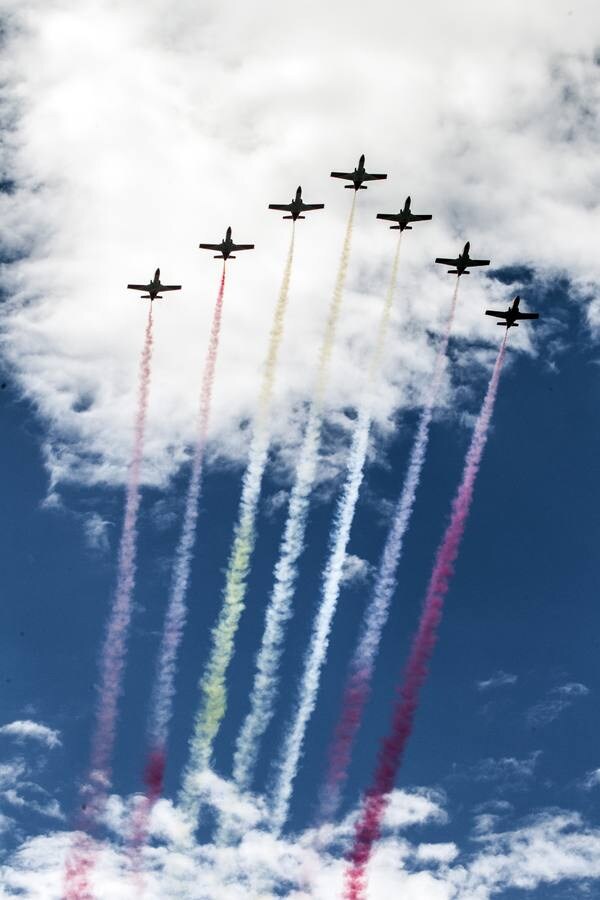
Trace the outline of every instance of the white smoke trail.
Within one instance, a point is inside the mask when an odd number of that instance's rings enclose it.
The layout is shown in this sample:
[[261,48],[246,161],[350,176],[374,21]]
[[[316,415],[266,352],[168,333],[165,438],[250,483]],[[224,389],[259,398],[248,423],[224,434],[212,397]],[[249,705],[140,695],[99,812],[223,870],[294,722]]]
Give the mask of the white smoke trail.
[[342,786],[346,778],[353,743],[369,692],[370,681],[383,629],[387,621],[391,601],[396,585],[396,573],[402,551],[404,538],[410,522],[427,450],[431,420],[441,387],[450,335],[456,311],[459,279],[457,279],[445,330],[437,350],[433,376],[419,422],[409,461],[407,472],[390,531],[384,548],[371,599],[364,612],[359,639],[351,661],[340,715],[329,750],[329,767],[321,795],[318,817],[320,821],[333,818],[339,805]]
[[299,689],[296,709],[291,726],[285,735],[283,751],[281,755],[273,798],[272,812],[274,829],[280,830],[286,820],[294,782],[297,772],[307,726],[316,704],[321,672],[327,653],[332,623],[339,596],[347,547],[365,466],[371,420],[372,386],[379,367],[387,333],[397,279],[401,242],[400,233],[375,344],[371,356],[366,382],[365,395],[359,411],[352,442],[345,485],[336,512],[330,540],[330,550],[323,577],[322,596],[305,658],[303,674]]

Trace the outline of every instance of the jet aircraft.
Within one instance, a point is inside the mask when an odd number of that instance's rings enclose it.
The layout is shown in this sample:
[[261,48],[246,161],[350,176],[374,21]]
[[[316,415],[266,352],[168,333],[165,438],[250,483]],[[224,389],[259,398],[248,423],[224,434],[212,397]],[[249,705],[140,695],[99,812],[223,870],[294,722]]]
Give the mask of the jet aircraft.
[[153,280],[148,285],[138,284],[128,284],[126,288],[141,291],[145,291],[148,293],[142,295],[142,299],[152,299],[150,300],[161,299],[160,292],[167,291],[181,290],[181,285],[162,285],[160,282],[160,270],[158,267],[155,272]]
[[295,196],[289,204],[269,204],[268,208],[270,209],[288,212],[291,214],[283,216],[284,219],[293,219],[294,221],[306,218],[301,213],[325,208],[323,204],[305,204],[302,199],[302,187],[298,186]]
[[231,237],[231,225],[227,229],[225,238],[220,244],[200,243],[198,248],[210,250],[218,251],[214,258],[226,260],[229,258],[233,259],[237,258],[231,254],[236,251],[250,250],[254,248],[255,244],[235,244]]
[[432,220],[432,215],[419,215],[411,213],[411,197],[407,196],[404,207],[398,214],[389,214],[379,213],[376,217],[383,220],[396,222],[397,224],[390,226],[390,230],[412,230],[411,222]]
[[484,314],[506,320],[496,324],[507,328],[514,327],[518,327],[518,322],[515,320],[534,320],[539,318],[539,313],[523,313],[519,311],[520,298],[518,295],[513,301],[512,305],[505,311],[486,310]]
[[370,174],[365,171],[365,154],[360,157],[358,166],[352,173],[336,172],[331,172],[331,177],[347,180],[353,183],[343,186],[349,189],[353,188],[356,191],[360,189],[367,189],[363,184],[364,181],[380,180],[387,179],[387,174]]
[[448,270],[448,274],[456,274],[460,276],[463,274],[471,274],[466,270],[472,266],[486,266],[490,264],[490,260],[478,260],[469,258],[470,242],[467,241],[461,254],[456,258],[436,258],[434,262],[453,266],[456,268]]

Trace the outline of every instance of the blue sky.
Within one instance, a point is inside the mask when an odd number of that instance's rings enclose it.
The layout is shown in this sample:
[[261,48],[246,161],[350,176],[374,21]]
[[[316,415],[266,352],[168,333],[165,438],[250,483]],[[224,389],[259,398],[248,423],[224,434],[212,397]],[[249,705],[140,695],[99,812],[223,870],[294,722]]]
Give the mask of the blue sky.
[[[600,453],[597,258],[590,232],[597,228],[600,70],[597,61],[598,14],[584,0],[547,12],[538,3],[529,22],[511,2],[493,27],[479,23],[462,56],[449,50],[445,85],[441,61],[423,55],[429,31],[421,13],[412,12],[402,39],[403,65],[412,64],[414,105],[404,77],[372,94],[393,54],[388,32],[403,23],[381,2],[361,41],[347,23],[339,27],[360,73],[372,61],[374,73],[355,80],[345,51],[327,51],[322,28],[314,39],[303,13],[290,23],[257,10],[268,35],[243,15],[214,50],[209,39],[226,25],[216,10],[205,21],[184,2],[166,25],[161,2],[116,14],[109,3],[89,4],[87,19],[72,5],[2,9],[10,37],[4,103],[11,122],[3,148],[2,252],[1,471],[5,472],[5,514],[0,521],[5,600],[0,608],[0,827],[3,838],[0,896],[60,897],[62,870],[89,758],[100,648],[114,584],[144,311],[122,287],[160,265],[167,281],[184,282],[182,296],[156,309],[156,348],[144,468],[134,612],[114,760],[113,791],[101,830],[105,856],[96,873],[98,897],[137,897],[123,850],[128,813],[140,790],[149,697],[187,482],[197,387],[220,268],[194,251],[199,240],[216,240],[230,221],[239,240],[257,240],[256,254],[241,255],[229,270],[209,448],[169,746],[165,794],[155,811],[145,863],[148,897],[320,898],[339,894],[354,818],[390,720],[393,698],[500,336],[482,310],[521,294],[524,307],[540,311],[541,321],[512,330],[493,423],[433,662],[372,874],[369,900],[404,894],[411,900],[474,900],[595,896],[600,875],[600,798],[597,564],[600,526],[597,463]],[[302,178],[307,202],[326,200],[326,209],[301,225],[273,412],[274,442],[263,488],[247,602],[228,675],[229,707],[216,743],[200,827],[182,851],[183,824],[176,803],[212,627],[218,613],[261,365],[287,246],[287,229],[264,208],[291,195]],[[361,194],[348,281],[325,408],[325,441],[281,673],[281,694],[260,757],[253,794],[239,796],[230,781],[233,746],[244,716],[322,329],[343,234],[348,195],[328,178],[329,169],[353,165],[362,151],[390,180]],[[453,281],[432,264],[433,256],[457,251],[467,238],[493,265],[462,280],[449,366],[369,701],[338,820],[319,833],[312,827],[327,747],[362,614],[404,473],[438,334],[450,301]],[[416,211],[435,215],[405,239],[388,345],[376,397],[369,458],[349,546],[355,574],[345,582],[285,832],[272,837],[263,816],[313,619],[364,368],[391,265],[393,239],[373,215],[399,207],[410,190]],[[215,816],[233,809],[248,825],[244,841],[228,853],[212,842]],[[472,13],[466,0],[430,39],[438,50]],[[197,86],[211,70],[223,93],[193,102]],[[103,83],[104,45],[94,40],[94,27],[117,57]],[[172,140],[158,140],[161,118]],[[153,140],[134,143],[141,126]],[[106,125],[96,141],[96,116]],[[67,61],[63,41],[77,49]]]

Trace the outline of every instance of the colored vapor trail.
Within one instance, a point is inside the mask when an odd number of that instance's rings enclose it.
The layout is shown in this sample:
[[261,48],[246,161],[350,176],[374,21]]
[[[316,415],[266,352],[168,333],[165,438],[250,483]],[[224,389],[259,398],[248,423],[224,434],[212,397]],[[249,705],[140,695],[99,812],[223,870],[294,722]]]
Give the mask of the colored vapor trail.
[[413,641],[394,711],[391,732],[382,743],[373,782],[363,801],[362,809],[356,824],[353,847],[349,855],[344,897],[348,900],[365,900],[365,874],[374,843],[379,837],[381,823],[402,757],[411,733],[421,688],[428,674],[428,665],[437,640],[437,631],[442,617],[444,600],[450,584],[471,504],[475,482],[487,438],[505,354],[507,332],[505,333],[466,457],[462,478],[452,505],[451,518],[437,552],[424,603],[418,629]]
[[291,725],[285,736],[283,749],[278,765],[278,771],[273,798],[272,813],[274,828],[281,829],[287,817],[294,781],[297,773],[307,726],[316,704],[321,672],[327,653],[331,628],[339,596],[347,547],[366,461],[371,418],[372,388],[380,363],[388,328],[398,271],[401,243],[400,233],[374,347],[372,352],[367,375],[364,398],[359,411],[351,445],[344,488],[337,507],[330,539],[329,555],[325,566],[321,591],[322,595],[304,662],[304,669],[298,692],[297,704]]
[[149,748],[144,771],[146,794],[134,817],[134,843],[139,844],[145,835],[149,813],[153,805],[162,794],[169,721],[171,720],[178,652],[187,616],[186,600],[193,557],[204,461],[221,328],[226,276],[226,264],[224,263],[213,314],[207,351],[200,388],[196,439],[180,537],[175,553],[170,591],[159,651],[155,679],[152,692],[148,728]]
[[[150,302],[139,371],[137,407],[134,424],[134,442],[127,483],[124,521],[119,551],[116,589],[101,653],[99,694],[95,730],[93,734],[90,767],[90,783],[87,787],[85,820],[88,825],[103,806],[111,775],[111,758],[114,744],[118,702],[121,693],[136,571],[137,520],[140,502],[140,480],[151,375],[151,367],[153,344],[153,306]],[[67,898],[86,898],[88,874],[93,867],[89,840],[84,838],[75,843],[66,864],[65,882]]]
[[250,560],[255,541],[255,521],[262,480],[268,457],[269,437],[268,419],[287,307],[294,253],[295,231],[294,225],[273,321],[255,420],[249,459],[243,481],[242,493],[226,575],[221,613],[212,633],[212,645],[209,658],[200,682],[201,702],[195,720],[189,748],[189,759],[184,773],[180,799],[183,808],[191,819],[197,818],[199,802],[196,776],[209,765],[214,741],[225,713],[227,704],[226,673],[233,655],[235,634],[243,611]]
[[343,696],[341,712],[328,753],[329,761],[328,770],[321,794],[318,815],[320,821],[331,819],[339,807],[341,790],[346,779],[354,741],[369,693],[372,674],[382,632],[387,620],[390,606],[396,585],[396,574],[405,536],[410,523],[428,445],[430,424],[441,386],[448,345],[456,311],[459,281],[457,277],[447,324],[437,350],[432,381],[421,413],[405,479],[382,555],[371,599],[364,612],[358,642],[351,661]]
[[249,787],[259,751],[259,743],[272,717],[278,682],[278,670],[282,652],[286,624],[291,616],[298,562],[303,549],[310,495],[316,474],[321,432],[322,403],[328,380],[330,362],[342,301],[350,255],[356,200],[355,194],[351,207],[327,321],[320,352],[315,388],[303,441],[298,456],[298,460],[279,557],[274,570],[274,584],[267,609],[265,629],[256,662],[256,669],[250,701],[250,710],[239,733],[234,754],[234,779],[241,790]]

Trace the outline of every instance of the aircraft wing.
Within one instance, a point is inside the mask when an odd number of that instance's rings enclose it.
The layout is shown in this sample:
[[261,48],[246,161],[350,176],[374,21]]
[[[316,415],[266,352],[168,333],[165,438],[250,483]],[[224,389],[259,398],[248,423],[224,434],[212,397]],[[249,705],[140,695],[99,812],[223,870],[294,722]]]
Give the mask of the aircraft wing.
[[392,221],[396,222],[399,220],[399,216],[396,214],[378,214],[377,213],[376,218],[388,221]]
[[292,204],[269,204],[268,207],[269,209],[283,211],[292,212]]
[[508,318],[508,314],[506,312],[490,310],[486,310],[485,313],[487,315],[499,318],[506,319]]
[[540,314],[536,313],[518,313],[516,317],[517,319],[522,320],[520,319],[529,320],[538,319]]
[[150,286],[149,285],[133,284],[128,284],[126,288],[131,289],[142,291],[148,291]]
[[199,246],[200,249],[205,249],[209,250],[220,251],[222,250],[222,246],[220,243],[218,244],[200,243]]
[[330,177],[338,178],[346,180],[354,180],[354,173],[335,172],[331,172]]
[[477,266],[486,266],[490,264],[490,260],[479,260],[469,259],[468,263],[467,264],[468,267]]
[[310,211],[314,210],[323,209],[324,208],[324,204],[304,204],[303,202],[302,207],[302,211]]
[[181,286],[179,284],[178,286],[172,285],[161,285],[160,288],[160,292],[170,291],[181,290]]
[[432,215],[414,214],[410,213],[410,220],[411,222],[422,221],[427,221],[432,219]]
[[457,266],[459,260],[458,259],[442,258],[439,257],[435,259],[435,263],[445,264],[448,265]]
[[233,252],[238,251],[254,249],[255,245],[253,244],[234,244],[232,248]]
[[387,179],[387,174],[370,174],[365,172],[361,177],[363,181],[382,180]]

